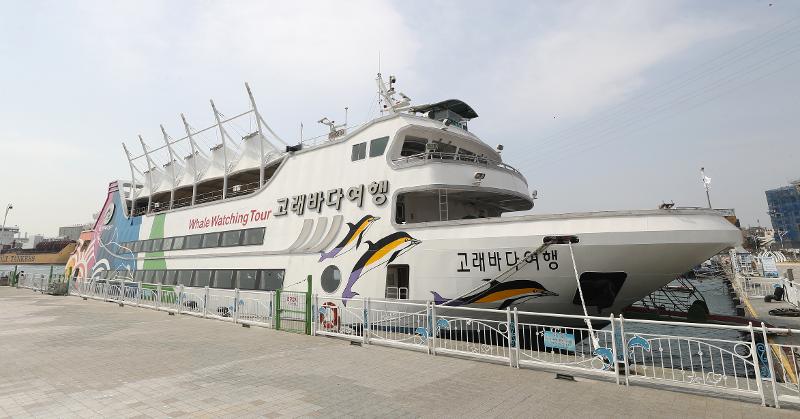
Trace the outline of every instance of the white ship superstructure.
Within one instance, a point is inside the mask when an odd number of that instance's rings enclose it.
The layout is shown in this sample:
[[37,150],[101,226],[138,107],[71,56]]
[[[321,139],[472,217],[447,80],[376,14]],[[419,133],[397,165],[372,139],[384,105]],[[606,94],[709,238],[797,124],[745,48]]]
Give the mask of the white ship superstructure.
[[[176,140],[163,131],[164,144],[150,148],[141,140],[142,154],[135,155],[126,147],[132,177],[112,183],[100,216],[92,232],[84,236],[67,269],[85,280],[115,276],[143,282],[217,289],[307,290],[310,275],[313,292],[328,304],[345,305],[356,296],[496,308],[514,307],[537,312],[582,313],[578,284],[591,314],[616,313],[711,256],[739,242],[741,232],[713,210],[678,209],[514,216],[514,212],[531,210],[534,203],[525,176],[502,160],[501,154],[468,130],[468,121],[478,116],[470,106],[456,99],[418,107],[378,75],[384,114],[354,129],[328,121],[332,131],[323,138],[290,146],[271,130],[259,112],[248,87],[252,108],[228,119],[212,104],[216,125],[196,131],[183,119],[186,135]],[[209,149],[198,145],[197,137],[211,133],[221,141]],[[234,134],[234,124],[244,119],[252,122],[253,131]],[[191,152],[183,157],[175,151],[179,146]]]

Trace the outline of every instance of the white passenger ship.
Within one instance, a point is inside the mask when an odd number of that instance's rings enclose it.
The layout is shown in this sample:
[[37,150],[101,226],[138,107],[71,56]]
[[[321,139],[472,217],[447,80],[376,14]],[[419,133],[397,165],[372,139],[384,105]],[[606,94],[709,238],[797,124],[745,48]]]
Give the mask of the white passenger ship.
[[[393,76],[386,82],[377,75],[383,115],[360,126],[350,127],[322,119],[331,129],[326,137],[288,146],[266,125],[247,86],[251,110],[227,119],[212,105],[217,124],[196,131],[183,119],[187,135],[175,140],[164,132],[164,145],[149,149],[141,139],[142,155],[132,155],[124,144],[132,178],[111,183],[95,229],[85,232],[67,267],[72,276],[88,281],[119,276],[140,282],[218,289],[307,290],[307,275],[325,306],[346,305],[356,296],[502,309],[509,307],[538,312],[583,313],[578,284],[591,314],[617,313],[700,262],[740,241],[740,231],[712,209],[672,209],[536,215],[513,215],[533,208],[533,197],[523,174],[502,161],[500,152],[468,130],[468,120],[478,117],[474,110],[460,99],[413,107],[406,96],[395,91]],[[197,137],[213,133],[221,141],[208,151],[199,146]],[[254,131],[233,137],[233,127],[243,120],[253,122]],[[177,156],[175,149],[181,144],[192,150],[188,156]]]

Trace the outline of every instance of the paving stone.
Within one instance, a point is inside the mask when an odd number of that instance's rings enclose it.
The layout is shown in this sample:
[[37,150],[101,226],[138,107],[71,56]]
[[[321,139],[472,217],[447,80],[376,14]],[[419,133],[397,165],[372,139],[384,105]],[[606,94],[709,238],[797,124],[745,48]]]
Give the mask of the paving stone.
[[626,387],[604,382],[580,379],[576,382],[555,381],[552,373],[530,370],[370,345],[356,347],[335,339],[300,335],[255,327],[246,329],[224,322],[188,316],[168,316],[162,312],[71,297],[51,297],[0,286],[0,416],[21,417],[302,417],[319,416],[342,417],[627,417],[797,417],[798,411],[765,408],[751,402],[695,395],[636,386]]

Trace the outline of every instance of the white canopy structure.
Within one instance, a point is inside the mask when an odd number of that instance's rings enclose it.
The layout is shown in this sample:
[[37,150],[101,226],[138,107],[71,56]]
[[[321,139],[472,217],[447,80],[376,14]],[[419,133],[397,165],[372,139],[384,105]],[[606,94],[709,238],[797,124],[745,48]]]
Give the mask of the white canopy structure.
[[[283,155],[275,143],[287,144],[268,126],[259,113],[249,86],[245,83],[252,109],[227,119],[218,110],[212,100],[211,104],[216,124],[200,130],[192,130],[182,113],[181,117],[186,131],[186,136],[176,140],[170,138],[162,125],[164,145],[150,150],[139,136],[143,154],[133,157],[123,143],[130,167],[132,180],[129,186],[129,214],[136,215],[148,212],[161,211],[207,201],[226,198],[229,194],[238,195],[251,192],[263,186],[266,180],[265,165]],[[228,132],[226,125],[235,124],[237,119],[246,117],[255,118],[256,130],[236,141]],[[207,156],[197,145],[194,136],[203,132],[217,130],[221,142],[210,149]],[[189,145],[192,152],[181,160],[176,154],[172,146],[182,142]],[[156,155],[163,155],[165,150],[168,156],[167,161],[160,164],[156,162]],[[267,138],[262,128],[270,135],[271,140]]]

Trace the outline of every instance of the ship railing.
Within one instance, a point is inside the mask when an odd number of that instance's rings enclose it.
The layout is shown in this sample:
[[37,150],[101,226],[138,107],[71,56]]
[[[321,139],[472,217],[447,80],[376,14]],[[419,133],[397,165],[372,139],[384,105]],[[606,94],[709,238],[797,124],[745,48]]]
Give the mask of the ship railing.
[[428,151],[416,154],[397,158],[391,160],[395,165],[401,167],[420,165],[432,162],[459,163],[472,165],[480,167],[495,168],[507,171],[515,175],[521,179],[525,180],[524,176],[516,168],[501,161],[490,159],[486,157],[472,154],[455,153],[451,153],[432,151]]
[[[135,283],[101,279],[73,282],[69,287],[79,295],[178,313],[231,321],[235,324],[252,324],[279,329],[282,322],[312,321],[309,334],[342,338],[361,343],[382,345],[425,352],[434,355],[474,359],[507,365],[514,368],[532,368],[570,376],[581,375],[628,386],[637,384],[704,394],[719,394],[748,399],[777,407],[784,405],[800,406],[800,385],[798,381],[800,346],[774,342],[768,339],[777,334],[800,334],[800,330],[770,328],[763,324],[739,326],[629,319],[611,314],[607,317],[531,312],[508,308],[498,310],[388,299],[350,298],[314,295],[309,300],[307,293],[295,291],[245,291]],[[20,282],[36,287],[37,276],[31,275]]]

